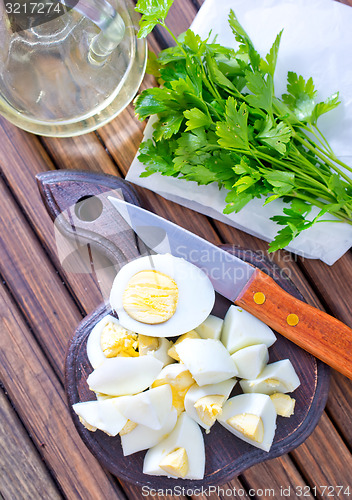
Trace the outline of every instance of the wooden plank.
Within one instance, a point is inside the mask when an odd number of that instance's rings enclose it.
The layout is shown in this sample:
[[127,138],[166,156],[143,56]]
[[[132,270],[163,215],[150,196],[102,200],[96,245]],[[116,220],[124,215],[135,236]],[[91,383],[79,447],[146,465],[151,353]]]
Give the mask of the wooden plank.
[[60,500],[62,497],[54,483],[50,474],[46,468],[24,428],[22,424],[2,390],[0,389],[0,470],[7,472],[0,475],[0,490],[3,496],[7,499],[31,499],[39,497],[44,500]]
[[34,329],[36,337],[39,341],[56,372],[62,376],[64,367],[66,345],[76,325],[82,318],[65,286],[60,279],[45,253],[4,184],[3,180],[0,180],[0,197],[6,203],[7,211],[1,210],[0,215],[0,228],[1,233],[0,244],[1,259],[0,264],[0,272],[21,308],[27,320]]
[[0,377],[21,419],[55,478],[67,498],[94,500],[98,498],[121,499],[125,498],[120,489],[110,480],[97,462],[83,444],[75,429],[69,414],[63,389],[51,367],[37,344],[33,341],[33,337],[13,301],[7,293],[3,284],[0,284],[0,314],[3,319],[3,325],[1,339]]
[[[53,224],[41,200],[35,177],[37,173],[54,169],[53,164],[36,136],[24,132],[0,117],[0,130],[1,134],[0,149],[0,170],[10,187],[12,191],[19,201],[23,210],[30,221],[42,246],[50,253],[50,257],[68,285],[72,288],[81,290],[80,294],[75,297],[85,311],[90,311],[103,301],[99,285],[92,275],[71,272],[69,281],[65,272],[61,265],[58,258]],[[67,159],[75,158],[77,152],[70,150]],[[88,161],[91,155],[87,154],[84,158]],[[89,290],[89,294],[82,293],[82,290]],[[6,217],[4,212],[1,216]]]
[[[298,449],[292,452],[292,454],[300,467],[305,473],[306,478],[312,487],[317,486],[319,492],[318,497],[326,497],[328,493],[328,489],[325,490],[325,495],[322,489],[323,486],[333,486],[340,485],[346,487],[351,487],[352,456],[348,449],[340,439],[336,431],[325,414],[321,420],[319,425],[306,442],[301,445]],[[315,455],[316,447],[315,442],[319,443],[320,452],[318,456]],[[331,496],[338,498],[337,494],[334,491]],[[340,498],[347,498],[349,497],[340,494]]]
[[[256,485],[253,492],[258,500],[269,498],[279,498],[283,497],[284,492],[291,493],[284,498],[297,498],[295,492],[297,488],[301,487],[302,489],[306,488],[306,483],[295,467],[288,454],[283,457],[259,464],[249,469],[246,472],[245,478],[247,483]],[[305,498],[313,498],[313,496],[308,492]],[[276,471],[278,471],[279,476],[276,478]],[[275,477],[272,476],[275,470]]]

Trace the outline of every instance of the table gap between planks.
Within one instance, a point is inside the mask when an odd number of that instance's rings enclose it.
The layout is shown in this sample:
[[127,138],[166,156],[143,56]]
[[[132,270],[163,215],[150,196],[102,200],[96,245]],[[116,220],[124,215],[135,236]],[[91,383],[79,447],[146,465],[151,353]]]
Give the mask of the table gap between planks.
[[[118,118],[95,133],[68,139],[42,138],[27,134],[1,119],[0,165],[1,171],[0,190],[3,206],[0,216],[0,235],[1,315],[2,319],[0,375],[3,386],[0,392],[1,407],[0,456],[1,471],[0,494],[4,500],[42,498],[93,499],[143,499],[141,490],[117,479],[106,473],[83,445],[69,417],[63,387],[63,376],[66,345],[77,323],[100,303],[102,298],[99,285],[93,275],[65,273],[57,256],[53,225],[40,199],[34,177],[36,173],[52,169],[79,169],[125,176],[141,140],[144,125],[135,119],[132,104]],[[314,496],[306,487],[318,487],[317,498],[324,498],[320,486],[337,485],[351,486],[352,468],[352,428],[350,424],[352,409],[352,382],[333,371],[328,405],[317,428],[305,443],[288,455],[253,467],[224,487],[256,491],[254,498],[269,498],[271,488],[279,493],[281,486],[292,488],[289,498],[298,498],[297,487],[306,488],[308,498]],[[270,257],[285,269],[312,304],[325,309],[352,327],[349,304],[352,298],[352,253],[348,253],[332,267],[319,262],[302,259],[283,251]],[[144,206],[217,244],[227,242],[267,253],[267,243],[242,232],[167,201],[152,193],[137,189]],[[187,29],[202,1],[176,0],[170,12],[169,24],[177,34]],[[156,52],[170,43],[169,37],[161,29],[149,38],[150,48]],[[146,76],[142,88],[153,85],[155,81]],[[213,493],[203,498],[219,499],[218,495]]]

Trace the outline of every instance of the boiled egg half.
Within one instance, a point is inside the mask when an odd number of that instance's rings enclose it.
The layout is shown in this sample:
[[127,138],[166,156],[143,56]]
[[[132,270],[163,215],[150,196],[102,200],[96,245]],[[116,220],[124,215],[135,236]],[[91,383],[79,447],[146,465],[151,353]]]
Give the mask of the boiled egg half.
[[111,306],[116,312],[123,327],[141,334],[157,337],[171,337],[180,335],[189,331],[200,325],[209,315],[213,307],[215,299],[215,292],[209,279],[201,269],[181,258],[177,258],[169,254],[142,257],[126,264],[118,273],[113,283],[110,298]]

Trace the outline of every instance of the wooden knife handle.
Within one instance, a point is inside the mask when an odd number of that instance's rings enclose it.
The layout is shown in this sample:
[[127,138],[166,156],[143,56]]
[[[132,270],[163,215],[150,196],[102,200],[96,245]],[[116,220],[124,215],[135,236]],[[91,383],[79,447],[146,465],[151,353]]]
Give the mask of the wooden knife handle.
[[236,300],[235,303],[261,320],[278,332],[352,380],[352,329],[333,317],[297,299],[283,290],[273,279],[261,271],[257,269],[252,276],[247,286]]

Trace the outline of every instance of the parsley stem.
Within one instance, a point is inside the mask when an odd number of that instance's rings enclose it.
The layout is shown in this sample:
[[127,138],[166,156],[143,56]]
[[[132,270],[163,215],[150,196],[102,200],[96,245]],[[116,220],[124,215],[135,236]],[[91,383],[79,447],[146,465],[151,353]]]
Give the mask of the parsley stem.
[[[328,158],[321,153],[317,147],[315,147],[311,146],[310,142],[306,140],[301,138],[297,133],[296,135],[296,139],[300,142],[310,151],[320,158],[325,162],[333,169],[351,185],[352,185],[352,179],[346,174],[338,167]],[[352,170],[352,169],[348,168],[348,170]]]

